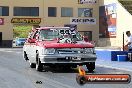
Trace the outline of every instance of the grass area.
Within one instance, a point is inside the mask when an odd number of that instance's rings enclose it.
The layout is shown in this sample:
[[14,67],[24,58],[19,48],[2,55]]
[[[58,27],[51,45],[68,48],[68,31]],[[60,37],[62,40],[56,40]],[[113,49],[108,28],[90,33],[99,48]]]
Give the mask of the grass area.
[[17,25],[13,27],[13,38],[19,37],[20,38],[27,38],[30,31],[31,31],[32,27],[33,26],[21,26]]

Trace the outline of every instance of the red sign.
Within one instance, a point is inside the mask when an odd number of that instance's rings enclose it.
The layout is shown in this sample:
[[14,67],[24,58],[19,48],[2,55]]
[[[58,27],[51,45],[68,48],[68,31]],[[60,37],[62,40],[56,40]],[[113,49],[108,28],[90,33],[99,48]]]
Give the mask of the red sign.
[[4,18],[0,18],[0,25],[4,25]]

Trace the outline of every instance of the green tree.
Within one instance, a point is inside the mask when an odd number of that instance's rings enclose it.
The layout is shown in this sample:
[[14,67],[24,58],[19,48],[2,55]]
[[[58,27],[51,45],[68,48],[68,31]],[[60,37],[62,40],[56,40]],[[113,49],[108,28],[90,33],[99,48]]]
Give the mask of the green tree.
[[23,38],[27,38],[29,33],[31,30],[32,26],[15,26],[13,30],[13,37],[16,38],[16,37]]

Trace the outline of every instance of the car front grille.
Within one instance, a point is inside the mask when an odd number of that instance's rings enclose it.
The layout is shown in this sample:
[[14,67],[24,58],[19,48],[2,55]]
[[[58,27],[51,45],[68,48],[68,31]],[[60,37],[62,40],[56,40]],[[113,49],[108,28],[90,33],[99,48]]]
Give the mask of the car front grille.
[[83,53],[85,51],[83,49],[77,48],[66,48],[64,49],[57,49],[56,51],[60,54],[76,54]]

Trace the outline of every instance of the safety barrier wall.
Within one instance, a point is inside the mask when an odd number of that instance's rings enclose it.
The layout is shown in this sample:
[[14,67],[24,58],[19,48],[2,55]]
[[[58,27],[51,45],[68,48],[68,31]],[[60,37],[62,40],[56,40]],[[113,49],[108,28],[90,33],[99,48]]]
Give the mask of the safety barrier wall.
[[[96,50],[97,59],[100,59],[110,61],[118,61],[117,56],[118,55],[129,55],[127,54],[130,52],[126,51],[112,50],[109,50],[105,49],[107,50],[103,49],[105,50],[101,49],[103,50],[97,49]],[[128,61],[128,58],[125,60]],[[131,53],[132,53],[132,52],[131,51]]]

